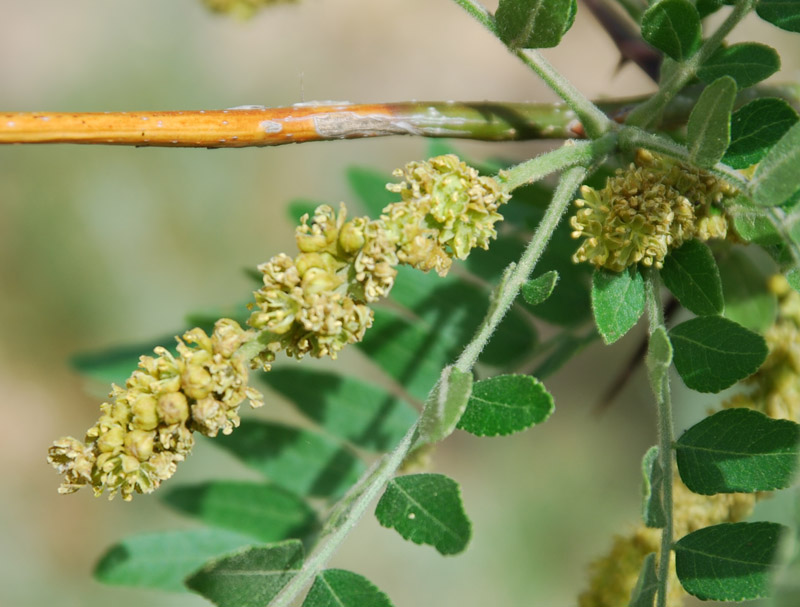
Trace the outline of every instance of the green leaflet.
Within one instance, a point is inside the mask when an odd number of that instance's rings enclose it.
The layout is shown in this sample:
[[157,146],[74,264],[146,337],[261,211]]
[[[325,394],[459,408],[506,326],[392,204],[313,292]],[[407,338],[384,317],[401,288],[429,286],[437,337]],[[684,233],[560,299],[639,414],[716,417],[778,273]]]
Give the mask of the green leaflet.
[[475,383],[465,411],[458,424],[458,428],[479,436],[490,436],[505,435],[524,430],[547,419],[554,409],[553,398],[536,378],[525,375],[502,375]]
[[655,598],[658,588],[658,582],[656,568],[656,557],[655,553],[650,553],[644,559],[636,585],[632,593],[631,601],[629,602],[628,607],[653,607]]
[[725,301],[725,317],[751,330],[762,333],[775,321],[778,308],[776,296],[767,289],[767,278],[742,250],[734,248],[720,255],[718,263]]
[[173,488],[161,495],[162,501],[179,511],[197,518],[208,525],[243,533],[265,542],[274,542],[291,537],[298,538],[306,535],[316,526],[316,515],[307,503],[295,495],[278,487],[260,483],[229,481],[214,481]]
[[763,19],[782,29],[793,32],[800,32],[800,0],[760,0],[756,7],[757,14]]
[[700,17],[697,10],[692,3],[687,0],[661,0],[651,6],[643,15],[641,25],[642,35],[647,42],[665,53],[675,61],[682,61],[690,56],[701,42],[701,28]]
[[724,307],[722,284],[718,267],[713,255],[708,247],[699,240],[688,240],[681,247],[672,250],[665,260],[660,273],[664,283],[686,309],[700,316],[721,314]]
[[591,296],[593,309],[597,327],[603,340],[607,344],[613,343],[626,334],[636,323],[644,311],[645,297],[644,281],[642,275],[634,265],[621,272],[613,272],[603,269],[596,269],[593,275]]
[[252,547],[211,561],[186,580],[186,587],[208,599],[220,607],[263,607],[269,603],[302,567],[304,556],[303,546],[299,540],[289,540],[279,543],[263,546]]
[[431,392],[427,400],[418,425],[420,443],[435,443],[441,441],[453,432],[466,408],[471,393],[473,377],[471,372],[463,372],[453,366],[447,366],[443,372],[439,381]]
[[725,163],[736,169],[746,168],[761,161],[767,153],[798,120],[798,114],[791,105],[784,100],[775,98],[762,98],[751,101],[734,112],[731,121],[731,142],[723,158]]
[[677,574],[683,587],[691,594],[703,600],[740,601],[768,596],[771,574],[780,538],[785,528],[779,524],[767,522],[750,523],[727,523],[700,529],[684,537],[674,544]]
[[500,0],[495,16],[500,39],[513,50],[524,48],[548,48],[557,46],[563,36],[573,24],[577,8],[576,0]]
[[751,42],[747,42],[720,48],[699,68],[697,74],[700,79],[709,84],[723,76],[729,76],[734,79],[738,88],[743,89],[751,86],[769,77],[780,69],[780,58],[776,50],[767,45]]
[[755,203],[764,206],[776,206],[785,202],[795,194],[800,188],[800,173],[797,169],[800,164],[800,123],[797,123],[788,130],[770,150],[759,164],[753,176],[751,183],[752,198]]
[[202,528],[198,529],[141,534],[127,538],[110,547],[95,566],[94,577],[99,581],[106,584],[132,586],[178,592],[185,592],[184,581],[185,577],[202,565],[207,560],[255,542],[253,537],[223,530]]
[[263,474],[274,483],[300,496],[336,497],[340,495],[354,483],[364,468],[363,463],[336,441],[307,430],[303,430],[281,424],[244,419],[240,428],[230,435],[219,435],[210,443],[228,451],[252,468]]
[[663,470],[659,461],[659,449],[656,445],[648,449],[642,461],[642,474],[643,478],[642,491],[642,515],[643,521],[647,527],[656,528],[663,528],[666,524],[666,518],[662,498],[662,490],[664,478]]
[[699,392],[718,392],[749,376],[756,371],[766,358],[767,346],[763,337],[725,318],[716,316],[706,316],[693,319],[677,325],[668,332],[674,351],[674,361],[676,369],[687,386]]
[[540,304],[550,297],[559,279],[559,274],[555,270],[551,270],[534,279],[527,281],[522,287],[521,292],[526,302],[530,305],[534,306]]
[[393,607],[388,597],[368,580],[362,576],[349,571],[338,569],[326,569],[317,575],[313,584],[304,602],[302,607]]
[[686,431],[676,443],[677,464],[683,481],[693,492],[706,495],[720,493],[769,491],[789,487],[794,480],[800,448],[800,426],[792,421],[772,419],[757,411],[736,408],[721,411],[703,420]]
[[332,435],[373,451],[387,451],[397,444],[418,416],[412,407],[382,388],[358,379],[318,370],[280,366],[272,369],[264,378],[271,388],[293,402],[297,408],[323,427]]
[[730,142],[730,128],[731,114],[737,90],[736,82],[729,76],[722,76],[704,89],[691,113],[687,127],[690,162],[701,168],[710,168],[720,160],[725,152]]
[[443,555],[455,554],[464,550],[471,536],[471,524],[464,511],[459,487],[455,481],[443,475],[437,474],[417,474],[397,477],[389,482],[385,492],[378,502],[375,513],[380,525],[396,529],[402,537],[415,543],[431,545]]

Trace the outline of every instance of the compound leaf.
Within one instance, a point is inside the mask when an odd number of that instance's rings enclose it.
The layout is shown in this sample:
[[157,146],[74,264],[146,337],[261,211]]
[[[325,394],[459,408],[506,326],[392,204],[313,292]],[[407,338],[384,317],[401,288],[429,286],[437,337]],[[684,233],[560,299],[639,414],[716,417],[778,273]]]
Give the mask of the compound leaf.
[[431,545],[443,555],[455,554],[464,550],[471,536],[471,524],[464,511],[459,487],[455,481],[443,475],[437,474],[417,474],[397,477],[389,482],[385,492],[378,502],[375,513],[381,525],[396,529],[402,537],[415,543]]

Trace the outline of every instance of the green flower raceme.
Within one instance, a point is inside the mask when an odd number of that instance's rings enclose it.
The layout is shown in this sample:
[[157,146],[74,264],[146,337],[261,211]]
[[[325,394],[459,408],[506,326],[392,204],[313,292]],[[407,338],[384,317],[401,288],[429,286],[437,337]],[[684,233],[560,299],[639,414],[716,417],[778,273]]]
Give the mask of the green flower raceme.
[[149,493],[174,474],[177,465],[190,451],[194,443],[194,431],[212,437],[220,431],[227,435],[239,424],[238,407],[247,398],[255,408],[263,403],[258,391],[248,386],[248,365],[237,353],[241,345],[256,337],[254,332],[243,330],[234,320],[220,319],[210,337],[200,329],[193,329],[178,339],[178,357],[161,347],[155,349],[156,357],[142,356],[138,368],[128,379],[124,388],[114,385],[110,397],[114,400],[101,405],[102,415],[96,424],[86,432],[85,443],[71,437],[60,438],[50,449],[48,460],[65,478],[58,492],[71,493],[89,484],[98,496],[106,491],[113,498],[118,492],[127,502],[134,492]]
[[736,195],[735,189],[706,172],[688,167],[668,159],[657,157],[646,151],[639,150],[635,163],[625,170],[619,169],[600,191],[586,186],[581,187],[582,198],[575,201],[578,210],[571,220],[573,238],[584,240],[572,259],[577,263],[587,261],[597,266],[618,272],[635,263],[661,268],[670,248],[677,248],[687,240],[694,238],[702,239],[725,238],[728,232],[728,222],[723,213],[721,202]]
[[192,448],[194,431],[212,437],[221,431],[226,435],[239,425],[238,406],[247,398],[253,407],[261,405],[261,395],[247,384],[248,366],[267,370],[279,351],[296,358],[335,356],[346,345],[360,341],[374,318],[369,304],[389,294],[400,262],[425,270],[434,269],[444,276],[455,257],[463,260],[474,246],[486,247],[495,234],[494,223],[502,218],[496,211],[509,197],[492,178],[483,177],[450,154],[408,166],[400,173],[407,181],[386,187],[402,195],[403,201],[388,205],[379,219],[359,217],[348,220],[343,204],[338,212],[326,205],[319,206],[311,217],[305,215],[295,232],[299,252],[294,258],[281,253],[259,267],[265,283],[254,295],[248,331],[229,319],[219,320],[211,337],[195,328],[178,339],[178,357],[163,348],[156,349],[156,357],[144,356],[124,387],[113,386],[112,402],[101,405],[101,419],[89,429],[83,442],[71,437],[61,438],[50,448],[48,460],[65,478],[59,492],[70,493],[89,485],[98,496],[104,492],[130,500],[134,492],[149,493],[170,476]]

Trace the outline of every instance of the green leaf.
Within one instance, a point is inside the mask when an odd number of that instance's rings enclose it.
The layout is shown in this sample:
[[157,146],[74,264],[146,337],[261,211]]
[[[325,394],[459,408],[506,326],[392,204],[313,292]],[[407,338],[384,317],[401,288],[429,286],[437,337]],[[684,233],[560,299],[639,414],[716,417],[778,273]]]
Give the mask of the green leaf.
[[663,505],[662,495],[664,476],[663,470],[660,464],[658,446],[652,446],[646,453],[642,461],[642,473],[643,477],[642,492],[642,518],[646,526],[652,528],[662,528],[666,526],[666,516]]
[[730,130],[731,114],[737,90],[736,82],[730,76],[722,76],[704,89],[691,113],[687,127],[690,161],[700,168],[709,168],[718,162],[723,156],[730,142]]
[[473,378],[470,372],[463,372],[453,366],[447,366],[443,372],[440,380],[432,391],[427,400],[418,426],[420,441],[427,443],[433,443],[441,441],[453,432],[466,408],[471,393]]
[[524,48],[548,48],[557,46],[563,36],[573,24],[577,8],[576,0],[500,0],[495,16],[500,39],[513,50]]
[[607,344],[613,343],[626,334],[636,323],[644,311],[645,295],[644,280],[636,267],[632,266],[620,272],[613,272],[603,269],[596,269],[593,275],[591,297],[597,327],[603,340]]
[[744,208],[746,207],[737,207],[736,213],[733,218],[735,231],[744,241],[759,244],[763,246],[778,245],[783,243],[783,239],[769,219],[764,214],[762,208],[758,207]]
[[661,273],[664,283],[685,308],[697,315],[714,315],[722,313],[724,306],[722,285],[718,267],[713,255],[708,246],[698,240],[688,240],[681,247],[672,250],[665,259]]
[[724,4],[722,0],[697,0],[696,5],[700,18],[703,19],[708,16],[714,13],[721,8]]
[[677,575],[684,588],[691,594],[703,600],[737,601],[754,599],[769,596],[771,574],[780,539],[785,527],[776,523],[766,522],[749,523],[726,523],[700,529],[684,537],[674,544]]
[[253,543],[255,538],[218,529],[193,529],[189,530],[142,534],[127,538],[109,548],[96,565],[93,575],[99,581],[106,584],[142,587],[175,592],[185,592],[184,578],[209,559]]
[[552,270],[534,279],[528,281],[523,285],[521,290],[524,298],[527,303],[533,306],[540,304],[550,297],[559,279],[559,272]]
[[553,398],[536,378],[525,375],[501,375],[475,383],[465,411],[458,424],[458,428],[479,436],[489,436],[506,435],[526,429],[547,419],[554,409]]
[[719,48],[698,70],[697,75],[703,82],[710,83],[724,76],[729,76],[734,79],[738,88],[743,89],[751,86],[772,75],[780,69],[780,58],[776,50],[769,46],[752,42],[747,42]]
[[636,585],[633,590],[631,600],[627,607],[653,607],[655,598],[658,588],[658,582],[656,568],[656,557],[655,553],[650,553],[644,559]]
[[675,61],[682,61],[690,56],[701,42],[701,26],[700,17],[697,10],[689,0],[661,0],[651,6],[643,15],[641,24],[642,35],[647,42],[665,53]]
[[755,203],[764,206],[774,206],[784,203],[800,189],[800,173],[797,169],[800,164],[800,123],[797,123],[788,130],[770,150],[759,164],[753,176],[751,183],[752,198]]
[[383,209],[387,205],[400,200],[400,196],[386,189],[386,185],[394,180],[392,176],[372,168],[360,167],[350,167],[347,171],[347,179],[351,188],[360,200],[365,211],[373,218],[379,217]]
[[402,537],[415,543],[431,545],[443,555],[455,554],[464,550],[471,536],[471,524],[464,511],[459,487],[454,480],[439,474],[416,474],[397,477],[390,481],[385,492],[378,502],[375,513],[380,525],[396,529]]
[[292,537],[302,537],[308,534],[316,522],[314,511],[299,497],[279,487],[251,482],[216,481],[174,488],[161,495],[163,501],[176,510],[198,518],[209,525],[243,533],[265,542],[273,542]]
[[718,259],[718,265],[722,282],[725,302],[724,316],[750,330],[762,333],[774,322],[778,310],[777,297],[767,289],[767,278],[741,249],[732,249],[726,253],[721,254]]
[[756,11],[759,16],[766,21],[782,29],[793,32],[800,32],[800,0],[760,0],[756,6]]
[[714,316],[706,316],[693,319],[677,325],[668,332],[674,351],[674,361],[676,369],[687,386],[699,392],[718,392],[749,376],[757,370],[766,358],[767,346],[763,337],[726,318]]
[[304,602],[302,607],[393,607],[388,597],[364,577],[355,573],[339,569],[326,569],[316,576],[315,580]]
[[771,98],[762,98],[751,101],[734,112],[731,121],[731,143],[722,160],[731,167],[738,169],[746,168],[761,161],[767,153],[798,120],[798,115],[792,106],[783,99]]
[[302,543],[298,540],[288,540],[276,544],[254,547],[211,561],[186,580],[187,587],[208,599],[220,607],[265,607],[301,569],[304,556]]
[[409,427],[416,421],[417,415],[414,409],[405,402],[379,387],[361,380],[314,369],[300,369],[286,366],[273,368],[264,378],[270,387],[294,403],[300,410],[327,430],[330,434],[349,441],[361,447],[375,451],[388,451],[402,439]]
[[760,412],[742,408],[735,408],[721,411],[703,420],[686,431],[676,443],[677,464],[683,481],[693,492],[705,495],[720,493],[767,491],[785,488],[791,485],[795,476],[800,448],[800,426],[792,421],[772,419]]
[[246,420],[233,434],[217,436],[211,443],[228,451],[248,465],[264,475],[274,483],[302,496],[334,497],[340,495],[353,484],[364,469],[363,463],[336,441],[313,432],[275,423]]

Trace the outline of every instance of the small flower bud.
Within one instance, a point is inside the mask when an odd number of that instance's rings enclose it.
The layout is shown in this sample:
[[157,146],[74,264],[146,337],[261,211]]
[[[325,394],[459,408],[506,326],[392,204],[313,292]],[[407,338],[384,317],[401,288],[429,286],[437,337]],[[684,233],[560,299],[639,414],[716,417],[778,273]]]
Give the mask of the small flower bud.
[[146,394],[140,394],[136,399],[133,405],[132,411],[133,415],[132,423],[133,427],[140,430],[149,431],[154,429],[158,426],[159,420],[157,409],[157,401],[152,395]]
[[102,452],[114,452],[122,447],[125,433],[123,428],[120,426],[114,426],[105,432],[101,433],[96,442],[99,450]]
[[126,451],[131,455],[141,461],[145,461],[149,459],[153,452],[154,446],[154,433],[141,430],[131,430],[125,437],[124,443]]
[[185,395],[179,392],[175,392],[160,396],[157,403],[157,408],[160,419],[166,424],[169,425],[186,421],[189,415],[189,406]]
[[203,398],[209,394],[212,388],[211,375],[203,366],[189,365],[184,371],[181,377],[181,381],[183,392],[187,397],[197,400]]

